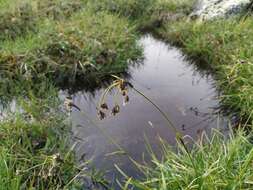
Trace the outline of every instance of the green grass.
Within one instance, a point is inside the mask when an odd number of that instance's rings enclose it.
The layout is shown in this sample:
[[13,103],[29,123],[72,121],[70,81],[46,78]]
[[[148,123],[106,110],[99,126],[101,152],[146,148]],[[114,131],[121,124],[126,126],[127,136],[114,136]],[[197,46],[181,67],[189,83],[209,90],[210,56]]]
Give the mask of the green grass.
[[23,1],[18,1],[18,2],[10,0],[10,1],[5,0],[1,0],[0,3],[0,30],[1,32],[0,37],[0,41],[4,40],[6,38],[14,39],[16,37],[25,33],[30,30],[35,30],[34,26],[36,23],[37,16],[36,15],[31,4],[21,3]]
[[97,12],[85,8],[83,1],[67,1],[63,0],[51,1],[14,1],[0,0],[0,11],[0,86],[1,104],[8,106],[9,102],[16,101],[18,106],[14,114],[10,112],[0,123],[0,189],[81,189],[79,181],[79,175],[88,176],[92,183],[106,185],[99,172],[89,174],[83,167],[87,167],[85,162],[81,167],[77,166],[71,147],[67,146],[69,142],[69,126],[65,119],[66,115],[62,111],[58,97],[58,91],[57,84],[60,80],[65,86],[66,79],[70,80],[81,74],[85,79],[89,75],[106,75],[124,71],[131,60],[135,60],[141,56],[141,49],[137,43],[138,36],[134,25],[129,20],[105,11]]
[[[134,25],[129,20],[105,11],[95,12],[85,7],[84,1],[67,1],[63,0],[51,1],[14,1],[0,0],[0,71],[0,86],[1,104],[8,106],[9,102],[16,100],[23,113],[10,113],[0,124],[0,189],[75,189],[80,187],[76,178],[79,173],[84,177],[88,175],[94,184],[105,183],[103,179],[97,177],[98,172],[91,174],[77,167],[71,148],[65,145],[69,143],[69,125],[64,122],[65,116],[60,108],[56,86],[59,80],[66,85],[66,80],[71,80],[76,76],[80,75],[87,79],[89,75],[101,76],[124,71],[127,67],[130,60],[135,60],[141,56],[141,49],[137,43],[138,36]],[[96,76],[95,81],[100,79]]]
[[68,124],[64,120],[65,115],[61,113],[58,107],[60,102],[57,98],[54,88],[45,87],[47,88],[48,96],[46,97],[42,89],[35,94],[30,91],[25,99],[21,97],[17,97],[16,101],[18,106],[16,113],[7,112],[8,116],[0,122],[0,136],[1,140],[0,145],[0,189],[8,189],[12,190],[27,189],[71,189],[75,187],[79,187],[78,181],[74,178],[80,171],[75,163],[73,153],[67,145],[68,141],[68,131],[70,130]]
[[[183,16],[175,20],[163,20],[159,28],[151,28],[151,30],[167,41],[182,48],[188,56],[199,63],[207,66],[212,71],[215,78],[218,90],[222,93],[220,98],[221,104],[224,108],[225,113],[237,116],[251,128],[252,124],[253,96],[253,80],[252,76],[253,70],[253,54],[250,48],[253,46],[252,29],[253,17],[249,16],[245,19],[240,21],[238,17],[232,17],[229,19],[223,19],[203,22],[191,21],[187,17],[191,8],[182,6],[174,1],[176,5],[170,4],[168,9],[168,14],[175,15],[183,12]],[[163,160],[159,160],[153,155],[153,167],[148,166],[140,167],[146,177],[141,181],[130,178],[126,178],[127,181],[123,189],[127,189],[133,186],[139,189],[147,190],[150,189],[164,190],[171,189],[202,189],[206,190],[219,189],[253,189],[253,183],[252,166],[253,158],[253,148],[251,135],[247,135],[239,130],[228,138],[217,132],[213,133],[210,138],[203,138],[200,142],[196,142],[189,154],[179,142],[177,152],[164,142],[163,145]]]
[[28,32],[32,31],[33,32],[37,32],[39,29],[38,22],[45,19],[45,18],[49,18],[53,20],[64,20],[69,17],[75,12],[80,10],[84,8],[84,4],[80,1],[57,0],[53,2],[48,0],[43,1],[33,0],[1,0],[0,3],[0,41],[7,39],[13,40],[20,36],[24,36]]
[[[60,123],[55,126],[53,122],[50,127],[48,123],[35,123],[37,122],[30,123],[16,118],[16,121],[12,121],[1,123],[1,135],[3,136],[3,140],[1,140],[0,151],[1,156],[0,162],[1,168],[0,177],[1,181],[0,189],[8,188],[13,189],[14,185],[16,190],[24,188],[29,189],[33,188],[40,189],[61,189],[70,183],[74,176],[78,174],[72,154],[68,155],[61,143],[63,143],[62,139],[55,138],[55,134],[48,128],[57,127]],[[61,146],[60,151],[58,146]],[[70,187],[74,184],[73,182]],[[65,147],[66,151],[67,147]]]
[[29,32],[24,36],[17,37],[14,41],[8,39],[3,41],[0,46],[0,68],[7,73],[14,75],[27,75],[36,76],[39,74],[43,74],[54,80],[59,77],[67,79],[74,79],[78,76],[85,76],[89,79],[89,75],[102,76],[113,73],[119,73],[125,71],[130,60],[137,60],[141,55],[141,49],[137,43],[138,36],[134,25],[130,24],[128,20],[109,13],[101,12],[95,14],[91,11],[86,10],[75,14],[67,20],[61,21],[53,21],[50,19],[45,19],[36,24],[39,26],[38,33]]
[[203,62],[202,64],[207,64],[214,72],[215,77],[217,80],[218,89],[222,91],[221,101],[225,108],[234,112],[243,118],[248,119],[248,118],[252,119],[253,101],[253,86],[252,79],[253,65],[252,67],[253,59],[253,54],[250,47],[252,47],[252,24],[253,18],[249,16],[246,20],[240,21],[236,18],[232,18],[227,20],[211,21],[203,23],[199,23],[192,21],[188,22],[185,20],[175,23],[169,23],[158,31],[164,38],[172,42],[181,46],[188,55]]
[[176,1],[172,0],[138,0],[140,1],[132,0],[103,0],[99,1],[97,0],[93,1],[89,0],[86,0],[87,4],[92,10],[96,12],[103,11],[107,11],[111,13],[119,15],[125,18],[129,18],[129,20],[137,25],[137,30],[144,30],[149,29],[158,25],[162,22],[170,17],[172,13],[179,13],[184,15],[190,13],[192,10],[192,6],[195,0],[180,0]]
[[180,0],[176,1],[170,0],[157,0],[153,1],[149,0],[142,0],[138,1],[134,0],[111,0],[91,1],[87,0],[85,1],[89,4],[87,5],[90,6],[97,11],[107,11],[118,14],[124,17],[126,17],[132,19],[139,19],[139,17],[146,16],[145,14],[150,13],[157,13],[157,12],[161,13],[161,11],[166,11],[166,13],[177,13],[179,12],[188,13],[192,10],[192,6],[195,1],[193,0]]
[[127,178],[128,181],[123,189],[128,189],[132,185],[138,189],[143,190],[165,190],[169,189],[178,190],[184,189],[185,190],[198,190],[196,189],[211,190],[252,189],[253,185],[253,172],[251,167],[253,160],[253,146],[251,140],[251,136],[247,136],[242,132],[238,131],[236,135],[232,135],[229,137],[224,136],[217,131],[213,131],[213,135],[210,139],[204,135],[194,145],[189,155],[179,142],[177,152],[164,142],[161,143],[164,154],[162,161],[158,160],[154,155],[152,161],[155,167],[140,167],[146,176],[144,181],[140,182],[130,178]]
[[[67,117],[62,112],[58,98],[57,80],[63,81],[65,86],[66,78],[70,80],[77,75],[81,75],[85,78],[89,75],[106,75],[123,71],[127,68],[129,61],[141,57],[141,49],[137,43],[138,36],[134,25],[129,20],[105,11],[97,12],[85,8],[83,1],[68,1],[64,0],[50,1],[15,1],[0,0],[0,7],[0,86],[1,104],[8,106],[8,103],[14,100],[18,102],[18,107],[23,111],[9,114],[0,124],[0,189],[75,189],[80,189],[78,174],[87,177],[95,184],[106,183],[100,176],[100,172],[90,173],[77,166],[72,150],[67,145],[69,141],[69,126],[63,119]],[[82,167],[86,166],[85,162]]]
[[86,1],[91,8],[95,11],[108,11],[112,13],[121,15],[123,17],[132,18],[130,19],[135,19],[143,15],[147,10],[151,4],[153,2],[150,0],[138,0],[140,1],[132,0],[100,0],[102,1],[96,0],[94,1],[90,0],[86,0]]
[[[63,120],[55,87],[59,80],[65,84],[66,80],[71,80],[77,76],[85,76],[93,75],[96,81],[101,79],[97,77],[124,71],[127,67],[129,60],[134,60],[140,57],[141,50],[137,43],[139,31],[144,28],[149,28],[170,42],[182,47],[186,54],[206,65],[214,72],[218,88],[222,92],[221,101],[227,110],[231,110],[245,120],[251,127],[253,104],[253,80],[252,75],[253,69],[252,36],[253,18],[249,16],[246,20],[240,21],[236,18],[204,22],[189,21],[187,17],[192,10],[193,0],[158,0],[154,1],[148,0],[112,0],[92,1],[88,0],[72,1],[61,0],[53,1],[27,1],[0,0],[0,90],[1,102],[7,102],[16,99],[24,112],[11,115],[5,121],[0,123],[0,189],[57,189],[78,187],[78,181],[72,181],[79,171],[76,167],[73,155],[66,145],[68,126]],[[215,131],[210,140],[205,138],[193,147],[189,154],[179,144],[177,153],[167,145],[163,144],[164,155],[162,162],[153,156],[154,168],[144,167],[144,173],[147,177],[142,181],[128,180],[125,190],[131,184],[139,189],[208,189],[251,189],[253,182],[252,169],[251,165],[253,156],[250,137],[239,131],[237,135],[227,138]]]
[[48,40],[45,40],[45,38],[48,33],[52,33],[54,32],[54,28],[53,23],[48,20],[47,20],[42,23],[40,23],[40,29],[39,29],[37,34],[36,34],[32,32],[27,32],[25,36],[18,37],[14,40],[5,39],[1,44],[0,47],[0,52],[2,56],[6,55],[7,56],[15,56],[13,57],[20,55],[27,54],[40,49],[46,48],[46,47]]
[[[2,80],[0,86],[1,100],[0,105],[5,107],[3,114],[5,118],[0,117],[0,189],[18,190],[21,189],[53,189],[83,189],[83,178],[96,186],[106,186],[107,182],[103,177],[103,173],[88,170],[90,160],[83,160],[80,164],[76,159],[73,151],[74,145],[69,145],[71,138],[71,125],[62,101],[58,99],[58,89],[53,85],[51,81],[46,78],[41,76],[37,81],[21,79],[18,81],[6,81],[6,85]],[[15,112],[9,110],[11,101],[15,101]]]

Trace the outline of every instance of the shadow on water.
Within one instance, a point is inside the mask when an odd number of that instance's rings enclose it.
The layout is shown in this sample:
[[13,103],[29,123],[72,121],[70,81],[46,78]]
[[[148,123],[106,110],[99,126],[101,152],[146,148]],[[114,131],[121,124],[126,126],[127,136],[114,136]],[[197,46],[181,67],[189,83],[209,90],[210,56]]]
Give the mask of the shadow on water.
[[[113,68],[107,67],[109,68],[103,67],[104,72],[100,71],[98,71],[94,68],[93,67],[93,71],[84,75],[82,73],[79,75],[75,75],[75,78],[68,77],[72,75],[65,74],[65,76],[62,76],[62,74],[56,75],[57,77],[54,78],[54,82],[57,87],[71,95],[75,94],[79,92],[87,92],[87,94],[93,94],[93,92],[95,96],[97,90],[104,89],[108,87],[113,81],[115,78],[110,75],[113,74],[128,80],[129,79],[131,78],[131,74],[128,70],[128,68],[124,69],[122,69],[120,65],[119,68],[115,68],[118,66],[113,66]],[[138,60],[129,60],[129,65],[133,68],[139,68],[143,63],[143,58],[139,58]],[[109,73],[113,71],[113,73]]]
[[[78,89],[79,91],[72,94],[74,104],[81,108],[85,112],[86,116],[77,110],[73,110],[71,115],[73,127],[73,143],[77,144],[75,151],[79,160],[88,159],[92,159],[94,166],[98,169],[106,171],[106,178],[114,183],[114,188],[119,188],[115,183],[116,179],[122,180],[122,177],[115,167],[115,164],[129,176],[136,178],[140,178],[141,174],[127,156],[122,155],[112,154],[113,152],[118,151],[117,147],[108,139],[108,135],[115,142],[128,152],[131,157],[139,163],[150,162],[149,154],[146,149],[146,140],[147,138],[156,156],[161,157],[159,149],[159,138],[162,138],[172,145],[175,145],[175,135],[173,131],[168,129],[166,121],[163,118],[144,98],[129,89],[130,103],[125,106],[120,106],[120,113],[115,116],[110,116],[101,121],[97,119],[97,112],[96,108],[101,95],[107,87],[102,85],[97,88],[92,89],[92,93],[85,90]],[[222,130],[227,130],[227,119],[218,116],[216,108],[220,106],[217,98],[218,94],[214,86],[215,82],[211,75],[205,69],[192,64],[186,60],[181,51],[174,47],[168,45],[150,35],[145,35],[140,41],[144,49],[144,58],[143,63],[136,66],[130,66],[128,71],[127,80],[130,82],[139,90],[154,101],[170,118],[173,123],[182,134],[191,136],[192,138],[197,139],[203,131],[210,133],[211,129],[219,127]],[[122,97],[117,95],[115,91],[111,91],[106,101],[111,109],[115,104],[122,105]],[[66,91],[62,90],[60,93],[60,97],[64,98],[70,94]],[[87,115],[94,120],[97,120],[95,124],[86,118]]]

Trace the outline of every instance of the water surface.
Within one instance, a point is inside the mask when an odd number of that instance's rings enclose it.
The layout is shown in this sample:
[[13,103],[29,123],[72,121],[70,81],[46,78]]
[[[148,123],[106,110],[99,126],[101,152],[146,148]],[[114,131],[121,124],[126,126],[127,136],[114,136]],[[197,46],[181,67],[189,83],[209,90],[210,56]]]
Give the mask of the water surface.
[[[137,161],[142,163],[143,159],[150,161],[146,150],[146,138],[155,152],[159,157],[159,138],[162,138],[172,145],[175,145],[175,135],[173,131],[168,128],[168,125],[162,116],[154,107],[138,94],[131,90],[129,92],[130,101],[128,105],[122,106],[119,114],[115,116],[111,116],[101,121],[97,119],[96,112],[96,107],[100,97],[105,89],[99,89],[94,92],[79,92],[73,95],[73,99],[75,104],[85,111],[86,116],[77,110],[72,112],[73,132],[74,141],[77,143],[76,152],[79,160],[92,158],[94,166],[98,169],[105,170],[107,178],[112,180],[121,176],[114,166],[116,163],[128,176],[139,177],[140,174],[129,160],[127,156],[121,155],[109,154],[119,149],[112,143],[112,139],[125,150]],[[143,64],[136,65],[129,68],[129,72],[131,76],[129,80],[133,85],[156,103],[170,118],[179,131],[196,139],[204,131],[210,133],[210,129],[219,127],[223,129],[225,125],[224,119],[217,120],[217,115],[214,114],[215,108],[219,106],[217,99],[217,93],[213,85],[214,81],[212,77],[199,70],[194,64],[190,64],[184,57],[182,53],[179,49],[172,47],[148,35],[143,37],[140,41],[144,48],[144,59]],[[122,104],[122,96],[116,97],[113,90],[108,98],[108,103],[111,108],[116,103]],[[87,119],[87,114],[90,119],[96,120],[95,124]]]

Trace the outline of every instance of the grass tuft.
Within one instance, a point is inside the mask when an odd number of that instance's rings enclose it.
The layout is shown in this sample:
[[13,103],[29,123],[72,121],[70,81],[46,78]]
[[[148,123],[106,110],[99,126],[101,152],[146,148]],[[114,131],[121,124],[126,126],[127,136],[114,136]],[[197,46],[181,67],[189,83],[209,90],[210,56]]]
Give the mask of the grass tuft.
[[74,156],[73,154],[67,145],[69,127],[64,121],[64,114],[61,113],[58,107],[59,103],[56,96],[53,88],[47,88],[48,97],[45,96],[42,89],[35,94],[30,91],[25,101],[22,97],[16,99],[16,106],[17,111],[13,112],[5,112],[4,117],[0,124],[0,136],[1,140],[0,145],[0,189],[8,189],[12,190],[27,189],[70,189],[75,187],[79,187],[78,181],[73,179],[80,171],[75,163]]
[[245,118],[252,117],[253,104],[252,73],[253,54],[250,49],[253,45],[251,40],[253,35],[251,28],[253,27],[252,22],[252,17],[248,17],[245,21],[240,21],[234,18],[223,20],[210,21],[203,23],[197,23],[193,21],[188,22],[184,20],[180,22],[168,24],[158,31],[163,37],[183,47],[184,51],[193,58],[201,60],[203,64],[207,64],[214,72],[217,82],[218,87],[221,91],[223,93],[221,97],[222,104],[229,110],[234,110],[240,117]]
[[159,161],[153,154],[153,160],[154,168],[147,167],[144,173],[146,177],[144,181],[141,182],[130,179],[128,183],[139,189],[151,190],[163,190],[172,189],[176,190],[183,189],[203,189],[207,190],[220,189],[251,189],[253,184],[253,172],[250,166],[253,160],[253,144],[250,142],[251,136],[245,137],[244,132],[239,132],[234,136],[226,137],[214,130],[211,139],[204,135],[203,135],[199,141],[195,143],[190,153],[190,157],[183,147],[179,143],[177,152],[164,142],[162,141],[163,156],[163,161]]

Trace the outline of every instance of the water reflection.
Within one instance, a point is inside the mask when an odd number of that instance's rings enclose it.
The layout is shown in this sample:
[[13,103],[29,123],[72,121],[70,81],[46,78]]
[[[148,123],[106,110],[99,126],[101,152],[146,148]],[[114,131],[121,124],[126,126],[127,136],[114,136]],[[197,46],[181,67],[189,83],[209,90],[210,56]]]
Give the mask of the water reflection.
[[[84,154],[86,159],[92,158],[96,168],[107,171],[106,176],[111,180],[122,177],[113,165],[117,164],[127,175],[134,177],[140,177],[140,174],[126,156],[111,154],[119,149],[112,143],[112,139],[125,150],[138,162],[149,161],[149,157],[146,150],[146,138],[155,152],[159,157],[159,138],[164,139],[171,144],[175,144],[175,133],[167,127],[167,123],[159,112],[140,95],[131,90],[129,91],[130,103],[126,106],[121,108],[120,114],[105,119],[101,121],[97,119],[97,112],[96,107],[100,97],[105,88],[101,88],[93,89],[92,93],[80,91],[73,95],[73,102],[84,111],[85,115],[77,110],[72,112],[73,134],[73,141],[77,142],[76,151],[78,158],[82,161]],[[217,120],[216,109],[219,105],[217,98],[217,92],[213,86],[214,81],[211,75],[201,72],[192,64],[186,61],[179,50],[151,37],[153,36],[147,35],[141,39],[140,43],[144,46],[145,61],[137,67],[135,66],[128,68],[131,75],[128,79],[133,85],[156,103],[170,118],[179,131],[196,139],[203,131],[210,132],[211,128],[215,128],[219,127],[224,130],[227,121],[223,118]],[[122,99],[115,97],[115,91],[111,91],[107,101],[110,108],[117,103],[122,105]],[[65,90],[60,93],[62,97],[68,96]],[[96,121],[91,123],[91,118]]]

